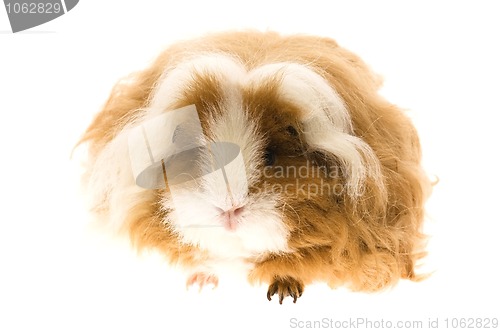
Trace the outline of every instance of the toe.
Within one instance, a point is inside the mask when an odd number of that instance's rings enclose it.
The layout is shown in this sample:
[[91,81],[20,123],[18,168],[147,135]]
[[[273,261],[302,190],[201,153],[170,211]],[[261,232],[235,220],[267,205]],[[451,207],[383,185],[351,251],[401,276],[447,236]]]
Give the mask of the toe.
[[192,285],[197,284],[201,293],[202,288],[208,284],[212,284],[214,290],[218,285],[218,277],[214,275],[200,272],[201,273],[195,273],[189,276],[186,282],[186,288],[189,289]]
[[293,303],[296,303],[298,298],[302,295],[304,287],[302,282],[290,277],[277,277],[272,284],[268,287],[267,297],[270,302],[273,295],[278,294],[279,302],[281,305],[285,297],[289,296],[293,298]]

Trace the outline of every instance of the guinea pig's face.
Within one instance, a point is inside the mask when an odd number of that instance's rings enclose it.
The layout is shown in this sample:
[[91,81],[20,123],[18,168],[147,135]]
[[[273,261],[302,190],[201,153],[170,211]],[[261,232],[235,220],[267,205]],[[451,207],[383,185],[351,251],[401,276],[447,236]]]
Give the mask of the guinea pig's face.
[[[235,154],[230,159],[235,161],[214,169],[214,173],[180,185],[171,184],[161,202],[167,213],[168,223],[185,243],[194,244],[222,256],[248,256],[271,252],[276,253],[289,251],[288,241],[291,233],[314,224],[313,219],[325,219],[327,214],[332,214],[345,196],[353,197],[362,193],[364,180],[377,172],[377,168],[367,166],[370,160],[375,160],[372,150],[360,139],[352,135],[352,125],[349,113],[341,98],[322,76],[306,66],[292,63],[273,63],[247,68],[235,59],[221,54],[209,54],[190,59],[165,72],[156,88],[145,118],[151,119],[166,112],[195,104],[203,132],[199,136],[182,131],[182,125],[176,135],[183,135],[203,146],[198,159],[191,162],[193,166],[202,168],[213,161],[214,148],[222,147],[222,154]],[[229,153],[224,148],[232,149]]]

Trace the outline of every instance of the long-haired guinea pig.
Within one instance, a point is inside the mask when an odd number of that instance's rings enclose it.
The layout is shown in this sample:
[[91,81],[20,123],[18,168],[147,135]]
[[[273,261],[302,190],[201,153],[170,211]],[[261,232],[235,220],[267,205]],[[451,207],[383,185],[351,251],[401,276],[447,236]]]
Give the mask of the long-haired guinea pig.
[[422,227],[425,201],[430,192],[430,184],[420,165],[421,149],[415,128],[404,112],[377,94],[381,82],[358,57],[329,38],[298,35],[286,36],[268,32],[230,32],[209,35],[195,40],[180,42],[166,49],[147,69],[134,73],[117,83],[103,109],[96,116],[82,137],[88,148],[87,188],[91,195],[93,207],[118,231],[126,231],[135,247],[158,250],[172,263],[186,269],[188,285],[217,284],[222,273],[233,266],[251,282],[268,284],[267,299],[277,294],[280,304],[287,295],[295,301],[302,295],[305,285],[322,281],[333,287],[345,286],[356,291],[374,291],[393,285],[401,278],[413,280],[421,279],[414,269],[418,260],[425,255]]

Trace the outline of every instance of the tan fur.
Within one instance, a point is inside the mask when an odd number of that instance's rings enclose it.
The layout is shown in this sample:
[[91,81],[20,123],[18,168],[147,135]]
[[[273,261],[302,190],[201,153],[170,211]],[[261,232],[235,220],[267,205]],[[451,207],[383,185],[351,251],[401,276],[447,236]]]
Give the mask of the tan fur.
[[[288,246],[295,252],[284,255],[270,255],[257,261],[249,276],[251,282],[271,283],[277,278],[292,277],[306,284],[316,281],[326,282],[333,287],[344,285],[358,291],[374,291],[395,284],[399,278],[418,280],[414,270],[416,262],[425,255],[423,249],[424,237],[421,232],[424,214],[423,205],[429,192],[429,183],[419,166],[421,155],[419,141],[414,127],[402,111],[382,98],[377,92],[381,82],[356,55],[340,47],[331,39],[306,36],[294,36],[284,37],[274,33],[243,32],[210,35],[198,40],[179,43],[165,50],[149,68],[128,77],[116,85],[104,108],[96,117],[80,141],[89,143],[91,159],[147,104],[154,87],[164,70],[193,55],[205,52],[220,52],[236,56],[250,69],[269,63],[290,61],[307,65],[326,78],[344,100],[353,120],[355,135],[361,137],[372,147],[381,163],[385,189],[367,180],[365,195],[355,201],[346,195],[318,197],[313,201],[299,195],[278,206],[284,211],[285,221],[291,233]],[[297,112],[293,105],[286,105],[278,99],[272,81],[257,91],[245,91],[244,103],[266,133],[271,137],[268,143],[279,147],[277,164],[300,166],[313,159],[316,163],[335,164],[335,160],[327,156],[304,150]],[[180,244],[176,237],[162,221],[167,215],[159,207],[162,191],[156,191],[137,206],[131,206],[126,225],[134,244],[140,248],[154,248],[161,251],[172,261],[187,266],[194,266],[203,260],[204,255],[197,248]],[[202,124],[206,125],[207,119],[215,117],[209,111],[217,108],[218,94],[210,79],[201,77],[177,107],[194,103],[201,111]],[[287,125],[298,129],[298,138],[292,141],[286,131]],[[291,179],[275,179],[275,183],[285,184]],[[261,180],[260,186],[272,185]],[[339,181],[339,179],[324,179],[328,181]]]

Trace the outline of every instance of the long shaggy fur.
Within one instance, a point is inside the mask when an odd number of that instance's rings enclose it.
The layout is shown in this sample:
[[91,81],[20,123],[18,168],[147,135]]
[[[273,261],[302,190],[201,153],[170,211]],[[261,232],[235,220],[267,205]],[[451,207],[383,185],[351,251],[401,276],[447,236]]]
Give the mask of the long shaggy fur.
[[[317,281],[327,282],[332,288],[344,285],[359,291],[375,291],[394,284],[401,278],[418,280],[414,269],[418,260],[425,255],[423,246],[425,239],[421,231],[424,214],[424,202],[430,192],[429,183],[420,166],[421,153],[417,133],[407,116],[396,106],[383,99],[377,92],[381,82],[357,56],[339,46],[332,39],[307,36],[282,36],[274,33],[232,32],[211,35],[173,45],[164,51],[149,68],[131,75],[118,82],[105,105],[84,134],[80,143],[89,143],[88,181],[94,198],[94,207],[106,216],[116,228],[127,232],[136,247],[158,249],[171,261],[194,271],[212,258],[210,250],[183,239],[170,214],[168,189],[146,190],[135,186],[132,175],[123,164],[128,163],[126,146],[120,136],[127,128],[147,117],[190,104],[197,105],[204,132],[211,138],[224,131],[225,112],[232,112],[239,107],[228,102],[237,92],[235,86],[242,88],[237,99],[243,115],[234,114],[227,124],[228,128],[239,127],[245,120],[254,126],[240,133],[254,138],[255,142],[242,148],[247,162],[263,168],[262,153],[269,146],[276,152],[276,165],[313,168],[322,165],[330,169],[339,166],[341,177],[319,177],[308,179],[310,184],[328,183],[347,189],[341,193],[317,195],[312,198],[300,191],[295,195],[274,197],[270,210],[279,211],[283,224],[275,232],[285,232],[286,244],[276,244],[281,249],[255,252],[243,258],[249,265],[249,281],[274,285],[274,292],[280,291],[276,283],[294,280],[301,286]],[[263,202],[254,205],[262,211],[266,210],[264,189],[276,185],[294,185],[294,179],[284,177],[266,178],[252,173],[250,193]],[[236,62],[231,74],[223,73],[229,65],[216,64],[183,78],[181,69],[201,57],[213,55]],[[311,70],[298,75],[305,86],[293,85],[290,89],[302,89],[304,103],[298,94],[283,92],[287,71],[299,73],[295,66]],[[246,75],[244,87],[230,81],[237,75]],[[233,137],[246,142],[244,137]]]

